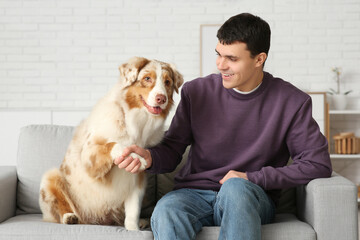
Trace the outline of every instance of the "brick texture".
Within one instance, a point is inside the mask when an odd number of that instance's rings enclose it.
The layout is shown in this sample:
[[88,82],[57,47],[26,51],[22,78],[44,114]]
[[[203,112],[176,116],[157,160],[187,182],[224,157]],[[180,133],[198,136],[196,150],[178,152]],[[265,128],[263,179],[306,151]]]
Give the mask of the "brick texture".
[[[241,12],[251,12],[268,21],[272,29],[272,44],[266,70],[292,83],[304,91],[325,91],[336,86],[331,68],[335,66],[342,67],[343,89],[353,89],[352,97],[357,98],[360,94],[360,0],[308,0],[296,1],[256,0],[252,1],[238,0],[175,1],[153,0],[78,0],[0,0],[0,109],[55,108],[90,108],[118,79],[118,66],[132,56],[142,56],[175,63],[187,81],[200,76],[199,32],[201,24],[220,24],[229,17]],[[353,104],[360,104],[355,100]]]

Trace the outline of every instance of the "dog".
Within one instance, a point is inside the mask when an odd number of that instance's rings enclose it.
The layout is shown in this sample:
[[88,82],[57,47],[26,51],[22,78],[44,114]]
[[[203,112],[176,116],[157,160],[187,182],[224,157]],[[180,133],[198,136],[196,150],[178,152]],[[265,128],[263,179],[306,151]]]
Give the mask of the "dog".
[[[125,226],[126,230],[139,230],[139,219],[142,201],[146,186],[146,176],[144,172],[133,174],[119,168],[113,163],[114,159],[120,156],[125,147],[135,144],[141,147],[150,147],[159,143],[162,139],[164,122],[173,104],[173,94],[178,91],[183,82],[183,77],[172,64],[140,57],[134,57],[119,67],[120,77],[118,82],[94,107],[88,117],[77,126],[60,168],[50,170],[43,175],[40,186],[39,204],[43,214],[44,221],[68,224],[93,224]],[[132,155],[140,159],[142,170],[146,168],[146,160],[133,152]]]

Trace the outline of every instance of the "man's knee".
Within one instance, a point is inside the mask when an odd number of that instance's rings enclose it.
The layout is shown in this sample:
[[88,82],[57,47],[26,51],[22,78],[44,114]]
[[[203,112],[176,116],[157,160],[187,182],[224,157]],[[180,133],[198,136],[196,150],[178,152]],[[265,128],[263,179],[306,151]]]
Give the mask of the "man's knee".
[[153,222],[154,221],[163,220],[166,222],[168,218],[171,218],[171,214],[174,209],[174,203],[178,202],[176,195],[171,193],[168,193],[168,195],[166,195],[162,198],[159,201],[156,205],[151,218]]
[[253,186],[255,185],[247,180],[240,178],[230,178],[222,185],[220,190],[219,193],[219,197],[220,199],[232,202],[235,204],[248,204],[252,201],[256,200],[256,193],[253,189],[259,186]]
[[184,201],[185,197],[187,194],[186,190],[182,189],[174,191],[168,193],[160,199],[156,205],[151,218],[152,223],[156,221],[159,225],[166,224],[170,224],[177,219],[180,215],[181,214]]
[[201,230],[202,224],[198,221],[197,210],[193,207],[197,205],[197,201],[190,197],[190,192],[185,189],[181,189],[169,193],[159,200],[155,208],[151,218],[151,226],[155,237],[159,234],[163,236],[168,236],[164,239],[195,239],[197,232]]
[[229,178],[221,187],[220,192],[227,192],[225,193],[238,192],[236,193],[247,191],[250,189],[251,189],[251,183],[247,180],[240,178]]

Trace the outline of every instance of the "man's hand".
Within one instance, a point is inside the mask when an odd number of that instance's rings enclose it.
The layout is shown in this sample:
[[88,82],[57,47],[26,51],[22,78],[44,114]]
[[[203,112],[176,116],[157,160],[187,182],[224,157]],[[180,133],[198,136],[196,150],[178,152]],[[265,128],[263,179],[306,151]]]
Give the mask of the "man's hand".
[[148,168],[152,165],[152,160],[151,155],[149,150],[145,149],[142,148],[136,145],[131,146],[124,149],[121,155],[114,160],[114,164],[118,166],[120,168],[132,173],[138,173],[145,170],[141,168],[142,164],[139,158],[135,157],[133,157],[134,153],[143,158],[146,162],[146,168],[144,169]]
[[242,172],[238,172],[233,170],[231,170],[219,181],[221,185],[222,184],[226,181],[231,178],[242,178],[248,180],[246,173]]

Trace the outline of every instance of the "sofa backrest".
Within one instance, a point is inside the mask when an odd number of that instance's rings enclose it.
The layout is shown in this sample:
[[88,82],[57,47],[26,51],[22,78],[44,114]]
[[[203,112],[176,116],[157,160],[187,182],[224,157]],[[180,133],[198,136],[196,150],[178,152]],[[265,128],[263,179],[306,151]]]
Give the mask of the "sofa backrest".
[[66,126],[42,125],[31,125],[22,128],[20,132],[19,138],[17,160],[17,173],[18,177],[17,196],[17,214],[34,213],[41,213],[38,201],[39,195],[40,182],[43,174],[48,170],[55,167],[59,167],[64,157],[69,143],[72,137],[74,127]]
[[[69,144],[72,138],[75,127],[69,126],[45,125],[32,125],[21,128],[19,138],[17,164],[17,174],[18,178],[17,193],[17,209],[16,214],[26,214],[41,213],[39,205],[39,196],[40,182],[43,175],[46,171],[55,167],[60,167]],[[146,190],[146,196],[144,200],[142,212],[143,217],[149,217],[155,205],[156,197],[155,193],[156,189],[155,182],[156,184],[155,175],[148,175],[148,186]]]

